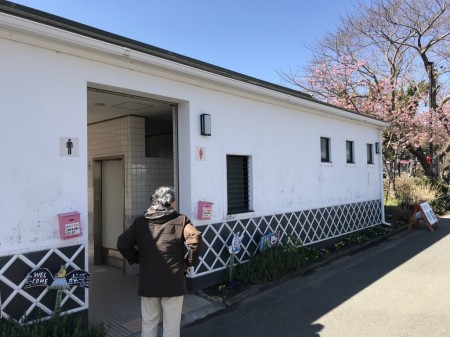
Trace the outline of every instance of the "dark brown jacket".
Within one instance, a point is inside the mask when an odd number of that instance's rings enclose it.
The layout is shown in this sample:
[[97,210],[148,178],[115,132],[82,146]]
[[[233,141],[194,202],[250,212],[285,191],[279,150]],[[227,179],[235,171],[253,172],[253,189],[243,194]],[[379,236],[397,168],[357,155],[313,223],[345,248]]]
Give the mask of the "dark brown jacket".
[[[117,247],[121,254],[127,259],[130,264],[140,263],[140,274],[138,295],[146,297],[167,297],[180,296],[187,293],[185,274],[185,268],[196,264],[198,260],[201,241],[201,233],[197,231],[186,216],[174,212],[165,217],[157,220],[150,220],[144,217],[139,218],[118,238]],[[188,248],[187,257],[185,260],[185,242]]]

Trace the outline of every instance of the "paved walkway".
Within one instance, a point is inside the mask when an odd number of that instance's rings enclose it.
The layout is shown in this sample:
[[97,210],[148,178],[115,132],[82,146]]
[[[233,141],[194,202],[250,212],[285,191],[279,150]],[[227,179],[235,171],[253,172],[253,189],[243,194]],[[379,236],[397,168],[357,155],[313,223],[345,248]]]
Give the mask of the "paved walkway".
[[409,231],[403,231],[389,238],[356,253],[344,256],[327,264],[304,276],[296,277],[247,299],[215,316],[210,317],[199,324],[194,324],[182,329],[181,337],[246,337],[250,336],[269,337],[450,337],[450,219],[446,217],[440,220],[440,228],[431,233],[423,227]]
[[[103,323],[110,327],[108,337],[140,337],[141,327],[140,296],[137,296],[138,280],[138,276],[124,275],[120,269],[115,268],[102,265],[98,266],[91,265],[89,269],[92,276],[89,301],[90,301],[89,320],[92,323]],[[193,295],[186,295],[184,301],[183,310],[182,325],[186,325],[209,314],[210,310],[214,310],[215,304],[208,301],[201,297]]]

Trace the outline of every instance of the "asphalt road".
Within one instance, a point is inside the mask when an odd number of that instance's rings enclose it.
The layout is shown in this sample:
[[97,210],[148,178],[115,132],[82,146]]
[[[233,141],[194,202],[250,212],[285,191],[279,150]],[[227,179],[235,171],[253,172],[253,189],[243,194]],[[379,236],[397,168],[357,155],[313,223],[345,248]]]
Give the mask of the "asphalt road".
[[439,220],[440,227],[431,233],[423,227],[403,232],[365,250],[343,258],[319,269],[307,276],[298,277],[276,287],[259,294],[219,313],[182,330],[181,337],[270,337],[274,336],[319,337],[450,337],[450,217],[444,217]]

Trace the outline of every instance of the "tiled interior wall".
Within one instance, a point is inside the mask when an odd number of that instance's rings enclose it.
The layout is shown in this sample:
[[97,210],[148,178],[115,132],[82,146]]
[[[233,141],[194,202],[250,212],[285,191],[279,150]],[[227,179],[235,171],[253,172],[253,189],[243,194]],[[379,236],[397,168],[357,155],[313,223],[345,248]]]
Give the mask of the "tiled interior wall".
[[[136,217],[142,215],[149,205],[153,191],[159,186],[164,185],[174,186],[173,158],[167,155],[163,158],[155,158],[145,157],[145,118],[135,116],[126,116],[119,118],[88,125],[88,157],[89,167],[88,188],[89,232],[90,242],[92,242],[93,232],[93,222],[94,200],[93,179],[94,159],[104,159],[118,157],[123,157],[125,169],[124,177],[125,181],[125,227],[129,226]],[[94,245],[90,244],[90,252]]]

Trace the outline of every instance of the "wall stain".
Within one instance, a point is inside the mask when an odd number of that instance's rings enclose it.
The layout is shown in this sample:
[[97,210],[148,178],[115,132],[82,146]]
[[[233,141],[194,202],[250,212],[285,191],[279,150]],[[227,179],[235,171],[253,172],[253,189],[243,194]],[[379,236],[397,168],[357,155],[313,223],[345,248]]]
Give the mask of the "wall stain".
[[23,228],[22,222],[19,222],[17,225],[11,228],[11,232],[9,233],[9,237],[7,237],[8,243],[12,245],[22,243],[22,226]]

